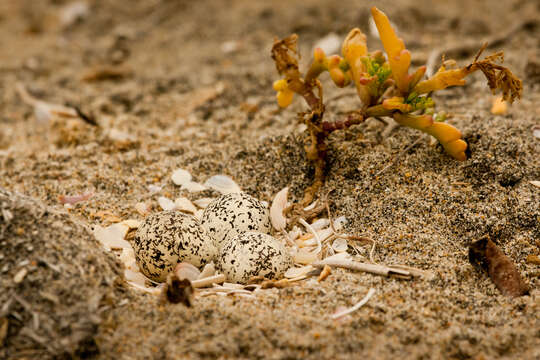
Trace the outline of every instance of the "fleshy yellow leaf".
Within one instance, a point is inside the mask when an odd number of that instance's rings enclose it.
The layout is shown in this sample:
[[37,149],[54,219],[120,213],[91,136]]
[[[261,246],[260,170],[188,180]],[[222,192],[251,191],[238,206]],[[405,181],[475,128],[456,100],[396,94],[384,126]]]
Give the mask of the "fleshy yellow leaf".
[[284,108],[288,106],[292,103],[294,92],[290,90],[284,90],[282,91],[278,91],[277,95],[276,96],[278,104],[280,107]]
[[342,54],[346,60],[350,63],[359,58],[367,55],[367,46],[366,37],[359,28],[353,28],[349,33],[343,43],[342,48]]
[[279,79],[281,80],[276,80],[273,84],[273,89],[276,91],[282,91],[287,89],[287,80],[285,79]]
[[392,70],[393,77],[399,90],[403,93],[408,93],[409,87],[408,70],[410,66],[411,56],[409,51],[405,49],[404,42],[398,37],[393,29],[387,16],[375,7],[371,7],[371,12],[385,50],[387,54],[389,63]]
[[382,104],[385,109],[392,110],[398,110],[404,113],[406,113],[412,111],[412,107],[410,104],[406,104],[403,102],[405,98],[401,97],[393,97],[388,99],[384,100]]
[[362,57],[367,56],[367,52],[366,37],[360,29],[356,28],[351,30],[342,45],[342,52],[343,56],[349,65],[352,79],[354,82],[357,89],[357,92],[362,102],[365,106],[369,106],[371,101],[371,96],[367,87],[360,82],[363,73],[366,71],[365,66],[361,60]]
[[421,94],[444,89],[450,86],[463,86],[465,83],[464,77],[470,73],[467,68],[458,69],[444,70],[438,71],[434,76],[429,79],[420,82],[414,87],[413,91]]
[[434,124],[433,119],[430,115],[414,115],[408,114],[394,113],[394,118],[400,125],[409,127],[423,131],[427,131],[425,130]]
[[393,118],[401,125],[406,126],[420,130],[434,136],[442,145],[447,153],[459,161],[463,161],[467,159],[465,152],[467,147],[467,143],[461,139],[461,132],[454,127],[446,123],[434,122],[430,115],[417,115],[394,113]]

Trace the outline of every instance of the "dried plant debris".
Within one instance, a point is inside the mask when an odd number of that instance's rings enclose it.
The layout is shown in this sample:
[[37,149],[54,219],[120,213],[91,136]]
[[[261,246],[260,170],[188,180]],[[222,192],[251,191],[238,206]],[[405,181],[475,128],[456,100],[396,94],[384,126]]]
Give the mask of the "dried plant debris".
[[180,280],[176,274],[169,274],[167,278],[166,285],[163,289],[163,299],[173,304],[181,303],[188,307],[191,307],[193,303],[193,288],[190,281],[188,279],[184,279]]
[[485,237],[469,245],[469,260],[471,264],[488,272],[489,276],[503,295],[511,297],[518,297],[529,293],[529,288],[522,278],[512,260],[501,251],[491,239]]

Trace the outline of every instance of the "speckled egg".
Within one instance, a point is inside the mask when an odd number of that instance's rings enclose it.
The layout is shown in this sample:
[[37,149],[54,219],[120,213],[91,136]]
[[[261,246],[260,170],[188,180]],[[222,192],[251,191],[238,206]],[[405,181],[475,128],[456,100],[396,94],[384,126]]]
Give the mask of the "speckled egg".
[[134,250],[137,263],[142,273],[152,280],[161,282],[165,281],[167,276],[179,262],[187,262],[199,267],[213,260],[217,254],[217,250],[213,241],[194,217],[175,211],[165,211],[148,216],[138,229],[132,245]]
[[264,233],[270,233],[271,225],[268,207],[258,200],[245,193],[230,193],[215,200],[207,206],[202,216],[201,224],[214,241],[219,250],[227,240],[243,232],[252,231]]
[[223,246],[217,261],[217,267],[226,276],[228,281],[240,283],[245,283],[251,278],[257,276],[263,276],[270,279],[279,279],[293,264],[292,257],[285,247],[281,242],[269,235],[255,232],[246,232],[228,240]]

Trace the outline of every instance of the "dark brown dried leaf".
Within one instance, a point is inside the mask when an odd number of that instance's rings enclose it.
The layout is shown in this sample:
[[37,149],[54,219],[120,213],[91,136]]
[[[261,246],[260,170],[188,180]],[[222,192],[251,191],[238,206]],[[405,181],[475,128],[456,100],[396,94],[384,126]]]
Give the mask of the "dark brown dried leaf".
[[188,307],[191,307],[193,303],[193,289],[189,280],[185,279],[181,280],[174,274],[168,274],[166,285],[163,291],[164,299],[169,302],[174,304],[181,303]]
[[471,264],[488,272],[489,276],[504,296],[516,297],[528,294],[529,290],[528,286],[521,277],[515,265],[510,258],[505,255],[496,245],[493,241],[485,237],[471,244],[469,251],[469,260]]

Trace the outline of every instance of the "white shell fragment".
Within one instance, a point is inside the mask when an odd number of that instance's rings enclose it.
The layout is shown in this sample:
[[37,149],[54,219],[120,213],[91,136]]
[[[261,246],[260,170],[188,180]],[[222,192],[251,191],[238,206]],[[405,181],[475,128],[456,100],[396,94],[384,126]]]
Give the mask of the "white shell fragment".
[[311,271],[315,269],[314,267],[310,265],[305,265],[307,266],[299,267],[292,267],[286,271],[284,275],[285,277],[290,279],[295,278],[306,275]]
[[158,199],[158,203],[163,210],[168,211],[174,210],[176,206],[174,202],[171,200],[163,196],[160,196]]
[[310,264],[318,260],[318,254],[307,250],[304,248],[302,248],[298,250],[298,251],[294,256],[294,262],[300,264]]
[[176,211],[177,210],[181,210],[179,211],[187,212],[193,214],[197,212],[197,209],[190,200],[185,197],[180,197],[176,199],[174,203]]
[[119,257],[119,260],[123,263],[125,268],[132,271],[139,271],[139,269],[136,263],[135,255],[133,250],[130,246],[130,248],[126,248],[122,249],[122,251]]
[[348,244],[346,240],[342,238],[336,238],[332,244],[332,248],[335,252],[339,253],[346,252],[348,248]]
[[329,219],[325,218],[320,218],[322,219],[318,219],[311,224],[312,228],[316,230],[320,230],[330,225],[330,223]]
[[533,127],[533,135],[535,138],[540,139],[540,126],[537,126]]
[[199,198],[201,199],[194,200],[193,203],[198,207],[202,209],[206,208],[215,198]]
[[188,262],[197,267],[201,266],[213,260],[218,253],[214,244],[194,217],[176,211],[167,211],[154,214],[146,218],[142,225],[138,228],[133,244],[137,262],[142,273],[153,280],[163,282],[168,274],[174,269],[178,262]]
[[214,275],[216,271],[215,270],[215,266],[213,262],[209,262],[211,263],[206,264],[200,274],[198,278],[199,279],[203,279]]
[[257,276],[263,276],[270,279],[277,279],[283,276],[287,269],[292,266],[292,258],[282,243],[269,235],[255,232],[246,232],[235,237],[226,242],[223,247],[218,262],[217,266],[226,276],[228,281],[240,283],[245,283],[251,278]]
[[172,174],[171,178],[174,184],[181,187],[181,189],[186,190],[190,192],[199,192],[207,189],[206,187],[196,182],[192,182],[192,175],[187,170],[181,169],[177,169]]
[[126,269],[124,272],[124,276],[126,280],[127,281],[145,287],[145,285],[147,278],[141,273],[137,271],[134,271],[130,269]]
[[205,209],[202,217],[201,224],[208,234],[214,241],[218,249],[231,238],[241,233],[249,231],[254,231],[264,233],[269,233],[271,229],[269,213],[269,209],[258,200],[245,193],[233,193],[224,195],[214,201]]
[[188,191],[189,192],[198,192],[203,191],[207,189],[206,187],[196,182],[189,182],[185,184],[184,183],[181,188]]
[[162,186],[154,185],[155,184],[150,184],[149,186],[148,184],[148,189],[152,195],[153,194],[159,192],[162,190]]
[[242,191],[239,186],[235,183],[233,179],[226,175],[215,175],[208,179],[204,184],[205,187],[215,190],[223,194],[238,193]]
[[148,204],[144,202],[140,202],[134,205],[135,209],[139,214],[143,216],[147,216],[150,212],[150,208]]
[[129,219],[122,221],[120,224],[126,225],[129,229],[135,229],[139,227],[141,223],[140,221],[133,219]]
[[189,263],[184,262],[180,262],[182,263],[177,264],[175,269],[174,271],[180,281],[181,280],[186,279],[190,281],[193,281],[198,279],[201,273],[198,268],[193,265]]
[[172,180],[175,185],[180,186],[181,186],[192,181],[192,175],[187,171],[183,169],[178,169],[173,172],[173,173],[171,177]]
[[372,296],[373,296],[375,292],[375,288],[370,288],[366,296],[359,302],[353,306],[349,308],[342,311],[336,313],[331,316],[334,320],[346,315],[347,315],[357,310],[367,303]]
[[348,221],[345,216],[341,216],[335,219],[333,224],[336,231],[338,231],[342,229],[345,224],[347,224]]
[[285,188],[278,192],[275,196],[270,209],[270,217],[272,225],[274,229],[281,232],[281,231],[285,230],[287,224],[287,220],[283,213],[287,205],[288,187]]
[[107,250],[128,248],[131,247],[130,243],[124,239],[126,235],[129,230],[129,226],[121,223],[117,223],[104,228],[98,225],[95,226],[93,233],[95,237]]

